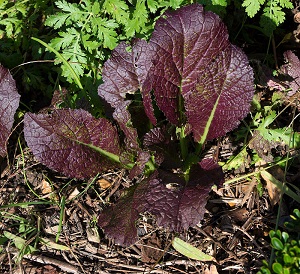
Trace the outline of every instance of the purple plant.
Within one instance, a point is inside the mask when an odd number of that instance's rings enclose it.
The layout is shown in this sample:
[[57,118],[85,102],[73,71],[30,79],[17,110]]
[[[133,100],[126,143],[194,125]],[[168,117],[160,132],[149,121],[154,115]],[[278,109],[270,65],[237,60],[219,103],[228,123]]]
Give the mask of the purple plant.
[[279,72],[280,73],[286,78],[285,81],[277,79],[273,77],[267,82],[268,86],[272,88],[275,88],[281,91],[287,90],[289,87],[289,91],[287,92],[287,96],[290,97],[294,95],[299,91],[300,87],[300,62],[299,58],[291,51],[289,50],[283,53],[283,55],[285,60],[285,64],[284,64],[280,67]]
[[117,46],[103,68],[103,81],[98,90],[99,95],[109,103],[113,110],[113,118],[118,128],[105,118],[96,119],[84,110],[56,109],[50,114],[40,114],[26,113],[24,119],[24,133],[26,141],[36,158],[45,165],[68,176],[81,179],[90,177],[111,167],[124,167],[128,169],[132,178],[142,173],[146,175],[144,180],[128,189],[115,205],[104,210],[99,217],[99,226],[120,245],[131,245],[137,238],[135,223],[140,213],[147,211],[155,215],[159,225],[178,231],[196,225],[203,217],[209,192],[213,184],[219,185],[224,179],[221,167],[212,159],[202,159],[201,155],[205,142],[221,136],[235,128],[248,113],[254,92],[253,73],[246,56],[241,49],[229,43],[227,29],[218,16],[211,12],[205,12],[201,5],[193,4],[174,11],[166,12],[157,22],[150,41],[136,39],[129,44],[124,42]]
[[4,157],[7,153],[6,148],[6,143],[10,135],[14,120],[14,115],[19,105],[20,95],[18,94],[15,82],[10,73],[8,69],[6,69],[0,65],[0,129],[1,127],[0,136],[0,156]]

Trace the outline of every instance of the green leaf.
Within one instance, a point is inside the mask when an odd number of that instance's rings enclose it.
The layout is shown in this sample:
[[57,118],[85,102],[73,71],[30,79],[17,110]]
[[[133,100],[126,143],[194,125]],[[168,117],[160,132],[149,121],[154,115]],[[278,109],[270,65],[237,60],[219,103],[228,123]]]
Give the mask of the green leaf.
[[269,115],[262,119],[262,120],[257,129],[260,133],[263,138],[271,142],[283,142],[291,148],[296,148],[300,147],[300,134],[297,132],[293,132],[293,129],[289,127],[270,129],[268,128],[274,121],[276,117],[276,114],[273,110]]
[[272,267],[273,271],[277,274],[282,274],[283,270],[282,265],[280,263],[276,262],[277,263],[273,263]]
[[147,29],[146,25],[148,21],[148,14],[147,9],[145,5],[145,0],[138,0],[134,11],[126,27],[126,36],[129,37],[133,37],[135,33],[144,33],[148,30]]
[[294,8],[292,1],[286,0],[279,0],[279,3],[281,7],[287,8],[291,9]]
[[101,22],[102,23],[98,25],[98,37],[101,37],[103,40],[103,45],[105,48],[109,48],[111,50],[115,48],[117,44],[117,34],[115,30],[114,29],[118,27],[118,23],[117,25],[114,20],[107,20],[102,19]]
[[293,211],[293,215],[291,217],[295,220],[298,218],[300,221],[300,210],[298,209],[294,209]]
[[[270,238],[276,237],[277,235],[275,231],[273,230],[272,229],[269,233]],[[278,231],[279,231],[279,230],[278,229]],[[280,238],[280,237],[279,236],[279,238]]]
[[245,162],[248,155],[247,151],[247,147],[245,147],[235,156],[231,156],[229,159],[222,167],[223,170],[228,170],[237,169],[242,166]]
[[283,259],[285,264],[291,264],[293,261],[293,259],[287,254],[283,254]]
[[214,257],[211,256],[204,253],[197,248],[176,237],[175,237],[173,241],[172,240],[172,245],[176,251],[189,258],[201,261],[214,261]]
[[75,43],[76,43],[77,40],[79,35],[81,35],[73,28],[71,28],[67,31],[69,32],[59,32],[60,37],[55,38],[51,40],[50,45],[52,47],[57,49],[58,50],[62,49],[62,50],[70,46]]
[[46,238],[41,238],[41,242],[42,240],[44,244],[49,247],[53,249],[64,251],[69,251],[70,249],[70,248],[64,245],[58,244]]
[[283,250],[284,246],[280,239],[273,237],[275,238],[271,238],[271,242],[273,247],[277,250]]
[[129,17],[129,9],[125,1],[121,0],[107,0],[103,3],[102,7],[107,13],[119,23],[126,25],[128,21]]
[[244,0],[242,4],[242,6],[246,8],[246,13],[247,13],[249,17],[254,17],[260,9],[261,5],[263,5],[265,2],[265,0],[254,0],[256,1],[250,0]]
[[[77,45],[72,52],[72,50],[66,50],[62,53],[62,57],[69,61],[68,63],[73,70],[77,76],[83,76],[84,74],[84,66],[86,65],[87,61],[85,54],[82,51],[79,45]],[[72,74],[66,65],[67,64],[63,64],[62,67],[62,75],[66,77],[67,78],[69,82],[73,82],[73,76]]]
[[82,38],[82,42],[85,49],[86,50],[91,54],[92,54],[94,50],[98,48],[100,44],[98,41],[90,40],[88,40],[92,37],[89,35],[83,35]]
[[271,274],[271,272],[267,267],[263,266],[259,272],[256,274]]
[[3,234],[6,238],[12,240],[15,246],[20,250],[25,251],[24,254],[30,254],[35,251],[37,251],[37,249],[32,246],[27,244],[25,239],[24,239],[9,232],[5,231],[4,230]]
[[282,232],[282,238],[284,241],[284,243],[288,243],[287,242],[289,238],[289,234],[285,232]]
[[95,16],[101,12],[99,11],[101,11],[99,2],[95,2],[92,6],[92,12],[94,16]]
[[157,1],[153,0],[147,0],[147,5],[150,11],[150,12],[155,13],[157,11],[158,5]]
[[227,0],[212,0],[212,4],[218,6],[227,7],[228,3],[227,4]]
[[58,8],[65,12],[73,13],[80,12],[80,9],[79,9],[77,4],[73,3],[68,3],[68,2],[64,0],[62,1],[58,1],[55,3]]
[[264,9],[260,21],[260,25],[263,29],[264,33],[269,37],[279,24],[283,23],[285,19],[285,12],[281,9],[287,7],[291,7],[291,3],[287,3],[291,1],[283,0],[268,0],[266,6]]
[[59,12],[54,15],[52,15],[48,16],[45,22],[46,27],[47,26],[50,26],[54,28],[54,29],[58,29],[62,27],[64,25],[68,25],[67,20],[69,18],[69,14]]

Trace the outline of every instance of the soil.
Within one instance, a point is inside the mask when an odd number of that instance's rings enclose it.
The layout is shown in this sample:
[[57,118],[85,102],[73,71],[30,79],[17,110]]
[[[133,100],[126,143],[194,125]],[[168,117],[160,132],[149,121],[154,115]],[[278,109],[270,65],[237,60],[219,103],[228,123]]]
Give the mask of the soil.
[[[15,235],[21,235],[26,240],[21,247],[6,243],[0,257],[0,273],[153,273],[255,273],[259,270],[263,259],[268,260],[271,253],[270,243],[268,235],[269,231],[275,227],[276,219],[279,210],[279,226],[282,227],[294,208],[299,208],[299,204],[287,196],[283,195],[280,212],[278,206],[281,196],[280,191],[271,183],[251,174],[261,167],[253,167],[246,159],[240,169],[228,171],[226,175],[226,182],[233,182],[212,190],[206,207],[207,211],[202,221],[194,227],[176,234],[156,225],[155,218],[149,214],[142,214],[137,223],[140,238],[134,245],[127,247],[117,246],[111,239],[107,239],[101,229],[97,227],[97,217],[106,206],[115,202],[123,190],[135,182],[129,179],[125,170],[112,170],[88,181],[72,180],[47,169],[36,161],[28,149],[20,151],[12,146],[10,161],[3,159],[0,189],[1,222],[0,233],[9,232]],[[177,252],[172,246],[171,241],[176,236],[215,258],[213,262],[203,262],[190,259]],[[212,144],[208,152],[218,156],[219,160],[227,159],[239,149],[238,145],[231,142],[229,135]],[[300,164],[298,163],[287,173],[286,180],[299,186],[300,180]],[[282,169],[274,167],[268,171],[279,179],[283,177]],[[36,247],[37,251],[30,254],[21,254],[29,246]],[[287,153],[286,147],[281,147],[280,154]],[[295,150],[288,153],[300,153]],[[243,179],[233,180],[238,177],[243,177]]]

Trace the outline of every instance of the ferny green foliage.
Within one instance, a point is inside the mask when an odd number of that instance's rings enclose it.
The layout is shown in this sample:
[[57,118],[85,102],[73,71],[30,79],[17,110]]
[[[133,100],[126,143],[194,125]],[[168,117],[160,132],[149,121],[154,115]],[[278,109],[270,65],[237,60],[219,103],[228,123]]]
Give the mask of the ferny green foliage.
[[[168,8],[177,8],[186,3],[184,0],[157,1],[151,0],[137,0],[135,4],[131,4],[123,0],[107,0],[103,1],[85,0],[78,3],[71,3],[63,0],[54,2],[59,11],[47,17],[45,24],[57,31],[57,35],[50,41],[50,46],[61,53],[66,60],[69,61],[75,72],[80,76],[93,71],[95,78],[100,78],[100,73],[99,69],[104,61],[108,56],[111,50],[115,48],[121,40],[128,40],[136,36],[148,38],[152,31],[154,23],[157,17]],[[68,81],[72,83],[73,79],[69,69],[63,64],[61,64],[62,74]]]

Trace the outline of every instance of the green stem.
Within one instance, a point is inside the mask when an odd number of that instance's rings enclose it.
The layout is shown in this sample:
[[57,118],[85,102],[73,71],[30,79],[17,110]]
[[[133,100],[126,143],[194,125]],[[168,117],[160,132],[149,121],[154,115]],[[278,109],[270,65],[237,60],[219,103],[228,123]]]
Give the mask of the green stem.
[[151,156],[149,160],[145,165],[145,171],[146,175],[149,175],[155,171],[156,169],[155,161],[153,155],[152,158]]
[[197,143],[196,148],[195,154],[199,156],[202,151],[203,144],[201,143]]
[[180,143],[181,155],[184,162],[188,155],[188,145],[186,137],[184,133],[184,127],[182,127],[178,130],[180,130],[179,135]]

